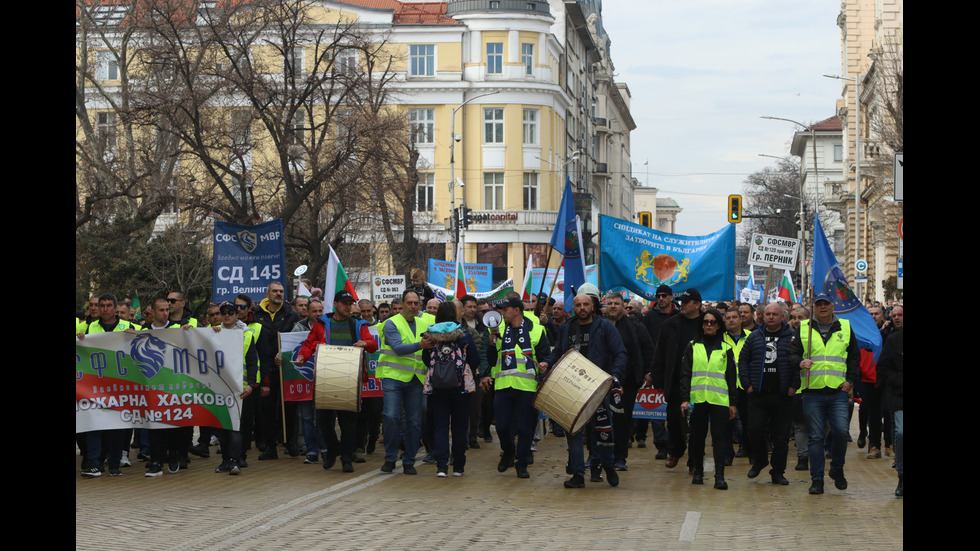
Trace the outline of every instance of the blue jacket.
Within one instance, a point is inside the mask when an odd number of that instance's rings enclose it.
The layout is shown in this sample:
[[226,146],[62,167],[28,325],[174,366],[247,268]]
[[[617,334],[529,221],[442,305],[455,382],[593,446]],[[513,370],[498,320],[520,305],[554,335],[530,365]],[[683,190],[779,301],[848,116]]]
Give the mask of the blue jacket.
[[[747,390],[751,385],[754,392],[761,392],[764,366],[767,351],[765,331],[765,326],[759,325],[748,337],[741,351],[738,364],[739,370],[739,379],[743,388]],[[778,333],[779,337],[776,346],[776,367],[779,380],[779,387],[778,391],[780,395],[787,395],[789,388],[799,389],[801,383],[798,359],[794,366],[792,359],[792,345],[797,339],[796,332],[784,321]]]
[[[586,357],[600,368],[622,381],[625,375],[628,356],[619,332],[613,324],[604,318],[593,316],[593,322],[589,333],[588,352]],[[579,324],[574,318],[560,328],[558,341],[550,356],[545,361],[549,364],[549,369],[554,367],[564,353],[573,348],[569,336],[569,330],[578,329]]]

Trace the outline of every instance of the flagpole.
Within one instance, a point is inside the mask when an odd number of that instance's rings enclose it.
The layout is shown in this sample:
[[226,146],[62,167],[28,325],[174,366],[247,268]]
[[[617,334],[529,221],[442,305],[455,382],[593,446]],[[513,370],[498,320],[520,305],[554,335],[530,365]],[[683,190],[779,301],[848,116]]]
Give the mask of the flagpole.
[[[554,249],[549,242],[549,249],[545,265],[544,272],[544,277],[542,277],[541,286],[538,294],[539,298],[543,291],[545,282],[548,272],[550,264],[550,260],[552,253]],[[535,309],[535,316],[539,316],[541,312],[541,307],[542,307],[540,299]],[[555,282],[557,281],[557,271],[556,273]],[[552,291],[553,293],[553,286]]]

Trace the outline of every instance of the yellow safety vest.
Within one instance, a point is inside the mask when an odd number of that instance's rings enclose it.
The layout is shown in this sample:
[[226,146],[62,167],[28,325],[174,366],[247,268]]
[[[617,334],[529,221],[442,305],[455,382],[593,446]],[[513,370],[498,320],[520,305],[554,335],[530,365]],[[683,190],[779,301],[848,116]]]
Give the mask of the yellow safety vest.
[[690,391],[690,403],[708,403],[720,406],[729,407],[730,403],[728,386],[725,376],[727,368],[727,357],[730,347],[723,342],[720,349],[713,350],[709,359],[704,343],[693,343],[692,354],[692,375]]
[[[544,332],[543,328],[540,324],[536,325],[532,324],[529,334],[531,341],[532,349],[526,353],[515,344],[513,349],[501,350],[503,340],[502,336],[496,339],[496,346],[498,354],[498,361],[491,371],[491,375],[495,382],[494,387],[496,391],[508,388],[531,392],[535,392],[537,388],[536,376],[538,363],[534,351],[537,347]],[[504,357],[512,354],[515,359],[515,367],[505,370],[501,370]],[[531,370],[527,368],[528,360],[532,362]]]
[[[850,321],[843,319],[839,319],[841,329],[831,335],[826,344],[815,328],[816,337],[810,345],[809,319],[801,321],[800,332],[802,346],[805,354],[809,350],[810,358],[814,362],[809,374],[808,389],[832,388],[836,389],[846,382],[846,370],[847,350],[851,335]],[[805,378],[807,373],[804,371],[800,374]]]
[[[414,376],[423,384],[427,371],[422,362],[422,353],[421,348],[410,355],[399,356],[386,343],[384,335],[384,323],[379,329],[380,344],[379,342],[380,354],[376,370],[376,379],[393,379],[403,382],[410,382]],[[415,318],[415,333],[412,332],[407,320],[400,313],[386,320],[385,324],[393,322],[399,333],[403,344],[411,344],[421,342],[422,334],[428,329],[428,324],[421,318]]]
[[734,359],[736,367],[736,380],[737,388],[744,391],[744,389],[739,378],[738,365],[740,353],[748,337],[751,333],[751,331],[743,328],[743,336],[739,339],[737,343],[734,340],[727,332],[723,334],[723,342],[729,346],[733,352]]

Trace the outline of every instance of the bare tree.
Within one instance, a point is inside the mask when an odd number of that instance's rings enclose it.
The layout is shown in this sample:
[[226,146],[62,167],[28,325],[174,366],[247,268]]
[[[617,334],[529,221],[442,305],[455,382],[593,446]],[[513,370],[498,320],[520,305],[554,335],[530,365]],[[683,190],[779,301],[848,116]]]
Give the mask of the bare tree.
[[[800,167],[795,157],[788,157],[778,161],[775,167],[767,167],[748,176],[744,182],[746,199],[746,203],[743,213],[748,220],[747,224],[750,231],[779,236],[796,237],[798,229],[800,205],[799,197],[801,192]],[[806,204],[813,204],[812,198],[804,197]]]

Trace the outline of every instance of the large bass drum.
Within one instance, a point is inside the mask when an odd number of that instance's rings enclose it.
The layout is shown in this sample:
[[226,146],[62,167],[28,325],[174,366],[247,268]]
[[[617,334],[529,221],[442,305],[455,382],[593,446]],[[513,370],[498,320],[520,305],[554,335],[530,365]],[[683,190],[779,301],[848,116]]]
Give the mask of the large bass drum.
[[579,433],[585,427],[612,387],[613,378],[576,350],[569,350],[561,358],[557,364],[548,371],[543,382],[539,386],[533,402],[534,407],[542,411],[572,435]]
[[320,344],[317,348],[315,368],[314,408],[321,409],[360,412],[363,369],[363,349],[350,346],[343,346]]

